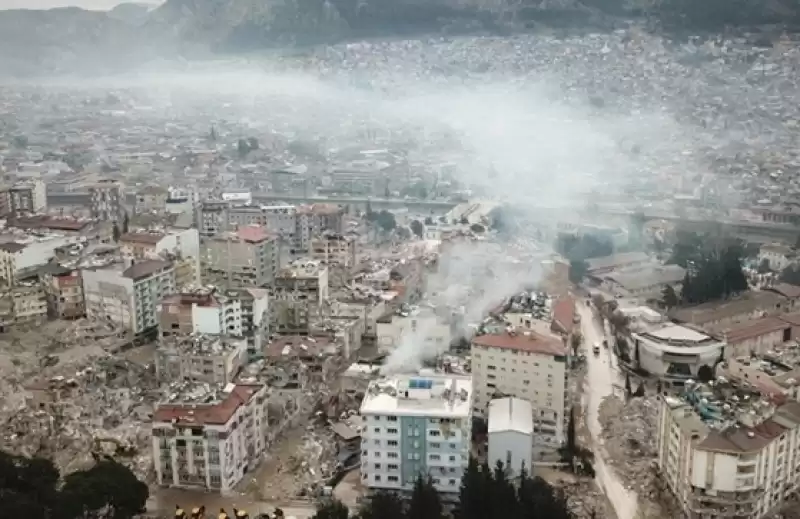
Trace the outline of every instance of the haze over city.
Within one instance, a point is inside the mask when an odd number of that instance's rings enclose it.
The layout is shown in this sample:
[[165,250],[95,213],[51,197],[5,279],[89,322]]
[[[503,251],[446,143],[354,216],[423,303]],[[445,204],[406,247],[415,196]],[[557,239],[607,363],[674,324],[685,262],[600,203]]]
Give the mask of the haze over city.
[[0,0],[0,510],[25,510],[25,519],[146,518],[211,519],[608,519],[740,517],[798,519],[800,440],[800,155],[796,136],[800,110],[800,11],[791,0],[724,2],[581,0],[546,2],[182,0],[121,3],[113,0]]

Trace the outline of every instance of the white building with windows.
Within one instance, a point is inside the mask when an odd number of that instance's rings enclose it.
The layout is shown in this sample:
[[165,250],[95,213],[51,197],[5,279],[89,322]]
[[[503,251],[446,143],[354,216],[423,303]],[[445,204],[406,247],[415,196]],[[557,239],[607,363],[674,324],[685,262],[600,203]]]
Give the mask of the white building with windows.
[[542,335],[532,331],[512,332],[476,336],[472,342],[472,372],[475,394],[473,409],[477,416],[487,417],[489,402],[497,397],[514,397],[529,401],[532,405],[535,441],[544,447],[555,448],[564,442],[565,401],[567,394],[567,349],[559,337]]
[[414,307],[410,312],[402,313],[396,312],[385,315],[377,320],[377,340],[379,352],[389,354],[399,347],[404,340],[412,340],[418,343],[423,343],[425,350],[435,355],[436,352],[443,353],[447,351],[452,340],[452,333],[450,325],[432,311],[426,311]]
[[533,410],[530,402],[516,398],[502,398],[492,400],[489,405],[488,422],[488,456],[487,460],[490,468],[494,468],[501,461],[511,477],[518,477],[523,467],[530,474],[532,469],[534,437],[534,431]]
[[658,469],[682,509],[680,516],[689,519],[744,518],[755,519],[773,517],[795,496],[800,486],[800,403],[792,400],[779,403],[773,398],[764,398],[749,386],[734,387],[729,382],[717,380],[713,385],[689,383],[680,397],[662,396],[657,434]]
[[152,445],[154,462],[158,484],[162,486],[189,488],[201,488],[224,493],[232,490],[248,471],[254,468],[265,452],[267,431],[267,387],[259,384],[229,384],[220,390],[209,390],[207,384],[202,384],[171,396],[171,401],[158,405],[153,417],[152,430]]
[[471,379],[467,376],[442,375],[420,376],[405,375],[371,382],[360,407],[365,426],[362,433],[361,476],[363,485],[372,490],[410,491],[419,475],[431,477],[435,486],[445,499],[457,498],[461,480],[468,463],[470,451],[472,403],[473,392]]

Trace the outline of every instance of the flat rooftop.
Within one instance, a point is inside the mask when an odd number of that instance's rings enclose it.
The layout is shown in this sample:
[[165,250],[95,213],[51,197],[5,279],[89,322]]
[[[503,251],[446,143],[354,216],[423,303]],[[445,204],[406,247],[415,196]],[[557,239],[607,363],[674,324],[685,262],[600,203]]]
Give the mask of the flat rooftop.
[[222,425],[226,424],[240,407],[248,403],[264,386],[260,384],[229,384],[224,387],[215,387],[208,384],[197,384],[183,383],[169,387],[173,392],[169,394],[166,401],[157,405],[153,418],[153,424],[164,423],[179,424],[185,426]]
[[517,398],[509,398],[492,399],[489,404],[488,419],[488,430],[489,434],[496,432],[503,432],[510,431],[519,432],[525,434],[533,434],[534,429],[532,404],[529,401]]
[[403,375],[373,381],[369,385],[360,409],[362,415],[391,415],[466,418],[471,414],[473,393],[471,377],[450,375]]

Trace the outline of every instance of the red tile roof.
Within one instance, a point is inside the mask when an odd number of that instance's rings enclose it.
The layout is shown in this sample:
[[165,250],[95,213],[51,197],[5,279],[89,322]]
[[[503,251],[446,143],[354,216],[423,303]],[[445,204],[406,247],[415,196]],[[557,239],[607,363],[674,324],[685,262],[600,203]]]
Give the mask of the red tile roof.
[[160,404],[154,413],[153,422],[173,422],[183,425],[224,425],[232,418],[237,410],[251,400],[254,394],[264,386],[256,384],[237,384],[223,401],[213,404]]
[[725,332],[726,341],[730,344],[735,344],[739,342],[758,337],[788,328],[790,324],[776,317],[764,317],[739,326],[734,327]]
[[545,337],[534,332],[527,331],[522,333],[512,332],[513,333],[506,332],[498,334],[490,334],[478,336],[472,339],[472,343],[477,346],[515,350],[532,353],[555,356],[564,356],[568,353],[566,347],[557,339]]
[[45,215],[36,215],[34,216],[19,218],[13,221],[12,226],[25,229],[38,229],[42,228],[46,229],[72,231],[80,231],[91,222],[84,220],[78,220],[70,218],[58,218]]
[[551,329],[556,332],[568,334],[573,331],[575,323],[576,310],[574,297],[569,296],[563,296],[557,300],[553,307]]
[[271,236],[264,227],[256,225],[252,225],[239,228],[236,233],[239,239],[251,243],[258,243],[267,239]]

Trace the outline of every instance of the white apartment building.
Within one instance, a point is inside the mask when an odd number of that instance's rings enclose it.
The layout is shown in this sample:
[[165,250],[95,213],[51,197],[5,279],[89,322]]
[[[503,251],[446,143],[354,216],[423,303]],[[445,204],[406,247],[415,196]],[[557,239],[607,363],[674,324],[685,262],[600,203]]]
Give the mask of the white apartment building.
[[248,288],[219,291],[205,289],[170,295],[161,300],[160,325],[161,338],[172,336],[184,336],[194,334],[202,334],[246,338],[252,352],[260,351],[268,337],[269,323],[269,301],[267,289]]
[[531,331],[519,332],[507,332],[477,336],[472,340],[472,372],[475,395],[473,406],[476,415],[486,417],[489,403],[492,399],[503,396],[514,397],[529,401],[532,405],[535,428],[535,438],[538,444],[552,448],[560,446],[564,440],[565,402],[567,395],[567,350],[560,338],[545,336]]
[[124,268],[123,264],[116,264],[96,269],[87,268],[82,271],[83,290],[87,317],[91,319],[104,320],[137,334],[155,327],[159,324],[157,309],[163,297],[175,292],[175,273],[171,262],[156,260],[145,260]]
[[404,375],[370,382],[360,409],[365,425],[362,435],[361,472],[362,483],[371,490],[410,491],[419,475],[431,477],[435,486],[445,499],[457,499],[461,480],[468,463],[471,437],[472,383],[468,376],[441,375],[421,376]]
[[379,352],[389,354],[401,345],[404,340],[411,340],[425,345],[426,351],[443,353],[448,350],[452,337],[452,331],[450,325],[432,311],[422,311],[418,309],[414,309],[409,313],[405,315],[394,313],[386,315],[377,320],[376,326],[377,330],[377,341]]
[[792,401],[777,406],[753,393],[745,400],[716,400],[715,388],[709,386],[693,386],[682,397],[662,397],[658,429],[658,466],[665,481],[675,496],[682,510],[682,517],[689,519],[714,519],[719,518],[760,519],[773,516],[797,492],[800,481],[800,403]]
[[220,391],[209,391],[201,385],[172,396],[171,401],[158,405],[153,417],[152,430],[152,449],[158,484],[162,486],[209,489],[221,493],[229,492],[244,476],[247,471],[254,468],[265,452],[267,431],[267,388],[263,385],[228,384]]
[[198,230],[190,227],[190,229],[174,229],[158,231],[140,231],[125,233],[119,239],[120,250],[125,257],[137,260],[146,259],[153,259],[174,258],[176,270],[176,282],[178,286],[197,286],[201,283],[200,262],[200,243]]
[[489,405],[488,420],[488,466],[493,468],[501,461],[511,477],[519,476],[520,472],[523,468],[530,474],[532,470],[534,437],[533,409],[529,401],[516,398],[503,398],[492,400]]

